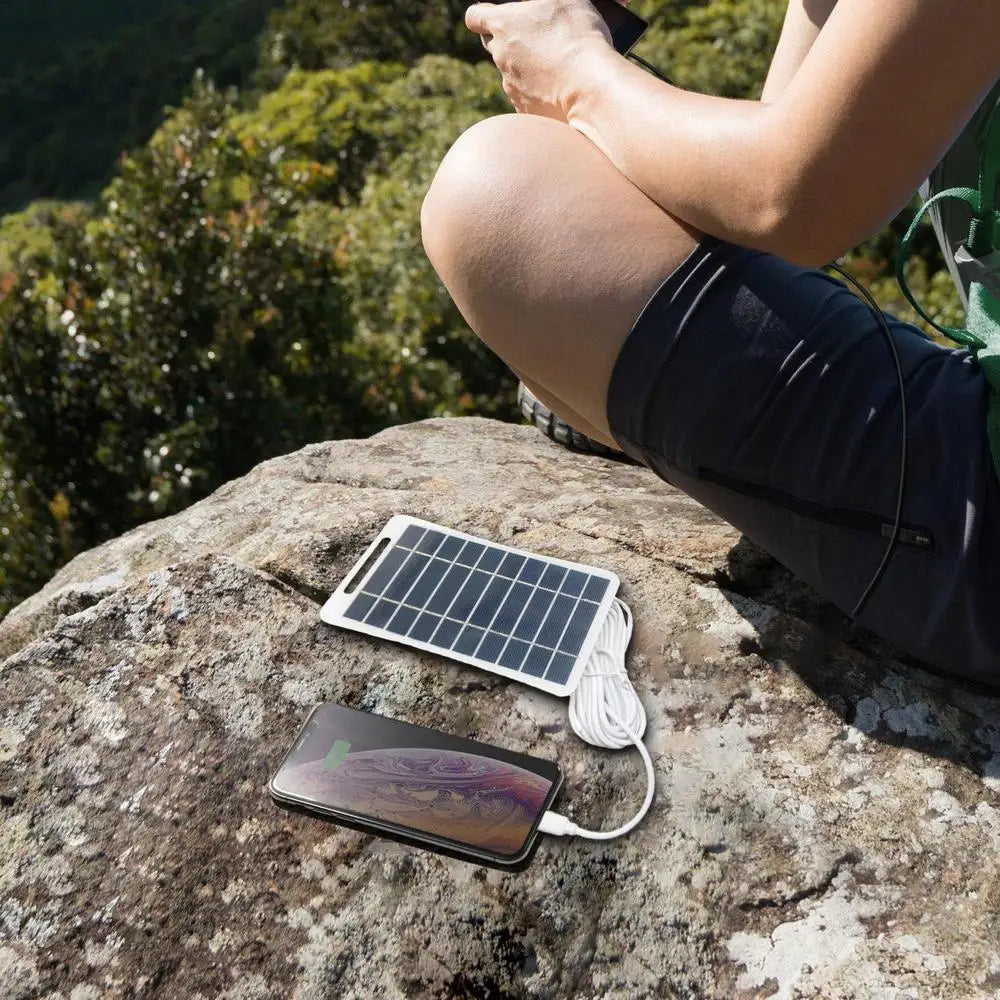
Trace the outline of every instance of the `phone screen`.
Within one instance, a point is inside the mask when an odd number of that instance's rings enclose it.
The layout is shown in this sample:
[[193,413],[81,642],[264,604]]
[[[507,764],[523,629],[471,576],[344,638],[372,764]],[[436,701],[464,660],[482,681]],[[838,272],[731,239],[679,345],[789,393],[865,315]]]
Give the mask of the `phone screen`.
[[410,834],[399,838],[431,847],[461,847],[477,856],[486,855],[511,862],[521,859],[541,817],[557,793],[561,775],[554,763],[366,712],[328,703],[314,709],[271,783],[271,794],[282,804],[293,804],[383,835]]

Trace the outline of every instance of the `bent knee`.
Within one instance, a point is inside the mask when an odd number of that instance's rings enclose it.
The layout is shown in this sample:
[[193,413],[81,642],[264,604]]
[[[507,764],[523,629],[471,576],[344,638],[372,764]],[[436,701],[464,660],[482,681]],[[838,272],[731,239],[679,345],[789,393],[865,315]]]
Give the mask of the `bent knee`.
[[460,233],[466,241],[477,225],[490,230],[498,219],[507,215],[510,204],[523,205],[533,189],[538,190],[537,180],[544,171],[545,156],[540,147],[541,132],[552,127],[570,128],[552,120],[536,116],[509,113],[483,119],[464,131],[451,146],[439,165],[421,204],[420,221],[423,242],[428,255],[441,246],[449,235]]

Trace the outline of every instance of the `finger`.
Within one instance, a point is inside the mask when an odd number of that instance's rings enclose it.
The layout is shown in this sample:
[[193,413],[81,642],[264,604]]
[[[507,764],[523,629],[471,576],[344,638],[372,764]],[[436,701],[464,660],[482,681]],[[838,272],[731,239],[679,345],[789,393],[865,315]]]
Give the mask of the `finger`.
[[489,24],[494,23],[494,12],[498,5],[490,3],[475,3],[467,8],[465,16],[465,25],[471,31],[483,35],[492,34]]

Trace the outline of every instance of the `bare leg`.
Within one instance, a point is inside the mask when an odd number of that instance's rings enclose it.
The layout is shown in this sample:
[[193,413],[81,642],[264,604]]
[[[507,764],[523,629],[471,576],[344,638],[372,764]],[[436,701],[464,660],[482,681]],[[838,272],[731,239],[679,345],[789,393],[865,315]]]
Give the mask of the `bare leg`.
[[634,321],[654,291],[691,251],[700,235],[648,199],[590,141],[568,125],[541,116],[510,114],[483,120],[463,133],[445,156],[425,198],[421,213],[422,239],[429,258],[470,327],[518,373],[545,404],[582,433],[615,447],[606,416],[607,389],[614,363]]

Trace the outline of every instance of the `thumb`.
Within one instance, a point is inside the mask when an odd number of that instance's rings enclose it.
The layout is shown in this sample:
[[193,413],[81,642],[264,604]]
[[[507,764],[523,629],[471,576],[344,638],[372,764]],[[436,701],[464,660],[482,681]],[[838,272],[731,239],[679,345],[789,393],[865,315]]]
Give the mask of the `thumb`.
[[474,3],[465,10],[465,25],[470,31],[481,34],[492,34],[487,24],[487,19],[492,19],[493,13],[497,5],[492,3]]

